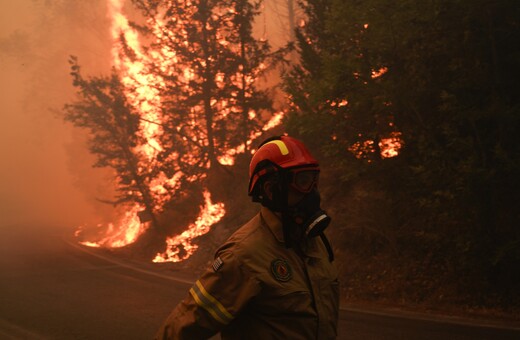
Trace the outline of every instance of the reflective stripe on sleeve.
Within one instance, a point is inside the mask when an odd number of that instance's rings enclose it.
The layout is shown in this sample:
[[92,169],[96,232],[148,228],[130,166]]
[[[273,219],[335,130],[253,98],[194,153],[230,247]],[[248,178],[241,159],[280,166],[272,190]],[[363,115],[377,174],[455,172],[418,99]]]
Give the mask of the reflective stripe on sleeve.
[[194,286],[190,289],[190,293],[198,305],[205,309],[208,312],[218,321],[224,324],[228,324],[233,318],[233,317],[225,308],[222,304],[206,291],[198,279]]

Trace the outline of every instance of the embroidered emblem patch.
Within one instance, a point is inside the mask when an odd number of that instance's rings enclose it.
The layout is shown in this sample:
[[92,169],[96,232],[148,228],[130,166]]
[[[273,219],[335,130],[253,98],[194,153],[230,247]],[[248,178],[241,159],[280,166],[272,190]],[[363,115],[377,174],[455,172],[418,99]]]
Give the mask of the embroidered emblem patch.
[[285,259],[276,259],[271,262],[271,271],[276,280],[283,282],[285,282],[289,281],[292,277],[292,273],[291,268]]
[[216,273],[220,268],[221,268],[224,263],[223,262],[221,258],[219,257],[217,257],[214,262],[213,261],[212,267]]

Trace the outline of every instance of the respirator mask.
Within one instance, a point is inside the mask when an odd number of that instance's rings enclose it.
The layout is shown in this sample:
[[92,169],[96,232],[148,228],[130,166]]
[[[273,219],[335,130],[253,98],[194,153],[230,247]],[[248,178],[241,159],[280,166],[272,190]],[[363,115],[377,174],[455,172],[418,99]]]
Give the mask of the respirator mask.
[[320,206],[321,199],[317,190],[313,190],[305,195],[303,199],[293,207],[288,207],[286,214],[285,220],[299,229],[301,234],[309,237],[316,237],[326,229],[330,223],[331,219]]
[[[290,186],[298,192],[304,194],[303,198],[298,202],[291,206],[286,205],[285,209],[283,209],[282,214],[284,225],[284,230],[287,234],[292,230],[296,230],[300,237],[315,237],[321,234],[330,223],[331,219],[321,207],[321,199],[317,187],[319,176],[319,170],[311,169],[300,169],[291,171],[287,175],[287,192]],[[288,199],[288,194],[285,198]]]

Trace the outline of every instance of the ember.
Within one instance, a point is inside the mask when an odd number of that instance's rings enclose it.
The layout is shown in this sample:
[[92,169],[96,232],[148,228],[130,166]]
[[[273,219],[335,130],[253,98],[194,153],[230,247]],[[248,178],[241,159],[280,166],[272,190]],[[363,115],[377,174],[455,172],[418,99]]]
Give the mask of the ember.
[[[398,156],[401,149],[404,143],[401,132],[391,132],[389,136],[385,138],[381,138],[378,144],[381,158],[390,158]],[[354,154],[358,159],[368,158],[369,155],[375,152],[375,144],[373,140],[366,140],[362,142],[357,142],[352,145],[348,150]],[[371,162],[370,159],[367,161]]]
[[379,143],[381,154],[381,158],[389,158],[393,157],[398,156],[399,152],[402,147],[403,143],[402,137],[402,133],[398,132],[392,132],[388,138],[383,138]]

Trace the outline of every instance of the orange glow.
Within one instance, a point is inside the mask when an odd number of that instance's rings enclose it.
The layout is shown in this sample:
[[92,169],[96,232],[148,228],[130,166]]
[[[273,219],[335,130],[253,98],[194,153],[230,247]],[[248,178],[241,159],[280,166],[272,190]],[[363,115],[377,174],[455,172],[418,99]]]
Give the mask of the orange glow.
[[[111,29],[111,35],[114,42],[112,50],[112,60],[115,68],[119,71],[123,85],[127,88],[126,96],[132,106],[139,110],[142,118],[140,122],[140,132],[145,142],[135,147],[134,152],[141,161],[138,166],[142,169],[146,169],[157,154],[162,148],[158,140],[158,135],[162,133],[161,125],[155,122],[160,122],[160,114],[158,110],[160,99],[156,85],[162,81],[147,74],[143,60],[146,58],[142,51],[137,32],[131,28],[127,19],[122,13],[122,0],[108,0],[108,15],[112,18]],[[91,247],[107,247],[112,248],[123,247],[136,241],[148,229],[149,225],[141,222],[137,213],[145,209],[140,204],[136,204],[123,214],[117,223],[109,223],[101,238],[97,241],[85,241],[79,243]],[[150,184],[150,190],[157,203],[153,209],[160,210],[163,204],[170,196],[164,185],[168,185],[173,188],[177,187],[178,176],[170,179],[161,172]],[[133,61],[121,53],[121,35],[129,47],[135,51],[136,57]],[[79,229],[75,234],[79,237]]]
[[381,158],[389,158],[398,156],[399,152],[403,145],[402,134],[401,132],[392,132],[388,138],[382,138],[380,142],[379,141],[379,145],[381,152]]
[[[138,214],[142,209],[139,205],[136,205],[124,213],[118,224],[109,223],[105,231],[100,234],[98,241],[84,241],[80,243],[86,246],[93,247],[101,247],[116,248],[123,247],[134,242],[145,232],[149,225],[141,223]],[[75,233],[76,237],[81,235],[81,230],[79,230]]]
[[211,200],[211,195],[206,189],[203,194],[205,203],[202,207],[199,215],[195,222],[187,227],[189,228],[179,235],[167,238],[166,243],[166,250],[162,253],[157,253],[156,257],[152,261],[156,263],[163,262],[178,262],[186,259],[194,253],[198,247],[197,245],[192,243],[192,240],[197,237],[205,234],[210,231],[211,226],[220,221],[225,214],[224,203],[217,203],[213,204]]
[[373,153],[375,152],[374,145],[374,141],[372,140],[366,140],[366,141],[354,143],[349,149],[349,151],[353,153],[358,159],[367,158],[368,154]]
[[[251,132],[249,137],[246,143],[248,147],[251,145],[254,140],[260,136],[265,132],[281,124],[285,113],[284,111],[280,111],[280,112],[273,114],[269,121],[267,121],[260,131],[255,132]],[[220,164],[230,166],[234,165],[236,154],[244,153],[246,148],[244,144],[242,144],[235,148],[228,149],[225,154],[222,155],[216,158]]]
[[[142,50],[137,32],[131,28],[127,19],[122,13],[122,0],[109,0],[109,16],[113,18],[111,30],[114,43],[112,50],[113,61],[114,65],[119,71],[123,85],[127,88],[126,95],[131,105],[139,110],[143,119],[140,122],[140,130],[147,143],[138,146],[136,152],[141,154],[148,160],[152,159],[162,148],[157,138],[162,132],[159,109],[160,101],[158,86],[163,80],[148,73],[143,61],[148,59]],[[132,60],[120,52],[122,48],[120,38],[121,34],[130,48],[135,52],[136,57]]]
[[[138,171],[145,174],[152,169],[160,153],[165,149],[161,143],[161,138],[164,134],[163,123],[167,122],[161,110],[162,101],[160,88],[164,88],[166,81],[147,69],[147,65],[152,64],[164,74],[174,75],[180,79],[180,87],[190,95],[194,95],[192,83],[201,81],[197,67],[186,66],[181,69],[175,64],[183,62],[183,56],[166,44],[158,50],[147,50],[141,46],[138,32],[132,28],[128,20],[122,11],[124,0],[108,0],[108,14],[111,21],[110,32],[113,40],[112,55],[112,63],[120,76],[127,102],[139,113],[141,119],[138,132],[141,142],[132,149],[138,161]],[[198,246],[192,243],[192,239],[208,232],[213,224],[217,223],[225,214],[224,203],[211,203],[210,194],[206,189],[203,194],[205,203],[195,222],[179,235],[166,238],[167,248],[165,252],[157,255],[153,262],[174,262],[181,261],[191,256]],[[151,223],[141,223],[138,213],[146,209],[140,204],[136,204],[123,214],[118,223],[110,223],[95,240],[83,240],[81,244],[92,247],[122,247],[132,243],[150,227]],[[242,68],[232,75],[216,72],[214,80],[217,88],[222,88],[230,81],[237,89],[226,99],[211,98],[210,105],[214,112],[224,118],[231,114],[240,113],[242,109],[239,104],[239,96],[252,97],[250,89],[261,72],[268,67],[262,63],[250,74],[245,74]],[[153,214],[163,212],[165,203],[169,202],[174,194],[181,189],[181,180],[194,181],[204,178],[206,174],[189,176],[179,171],[172,174],[161,172],[146,177],[145,185],[151,197]],[[244,144],[221,151],[217,159],[222,165],[233,165],[238,154],[246,152],[255,139],[261,136],[264,132],[281,124],[285,112],[281,111],[272,115],[263,128],[249,133],[248,139]],[[165,25],[156,17],[157,21],[150,20],[151,35],[159,41],[166,39],[183,45],[190,48],[186,27],[180,18],[171,18],[175,23],[175,31],[164,29]],[[182,127],[189,131],[197,131],[182,137],[199,145],[208,146],[208,139],[201,127],[201,122],[199,118],[206,108],[200,103],[190,106],[189,121]],[[200,166],[199,155],[188,153],[180,154],[174,153],[167,156],[164,164],[184,163],[189,165]],[[237,52],[240,47],[233,44],[222,31],[216,31],[219,44]],[[252,109],[247,112],[247,116],[250,121],[256,121],[263,114]],[[197,8],[190,3],[185,2],[186,10],[195,12]],[[125,45],[134,52],[131,57],[125,54]],[[198,65],[205,66],[207,61],[197,58]],[[82,229],[78,229],[75,235],[79,237],[84,234]],[[234,9],[218,9],[227,13],[234,13]],[[217,14],[228,17],[222,13],[214,13],[214,20],[218,19]],[[226,19],[229,25],[233,25],[232,20]],[[209,163],[203,166],[209,167]]]
[[[401,149],[404,143],[402,137],[402,132],[391,132],[388,138],[381,138],[378,144],[380,150],[380,154],[381,158],[390,158],[398,156]],[[352,145],[348,150],[351,152],[359,159],[369,158],[369,154],[376,152],[375,146],[373,140],[366,140],[362,142],[357,142]]]
[[372,70],[371,78],[374,79],[381,77],[383,75],[388,72],[388,68],[386,67],[382,67],[378,70]]

